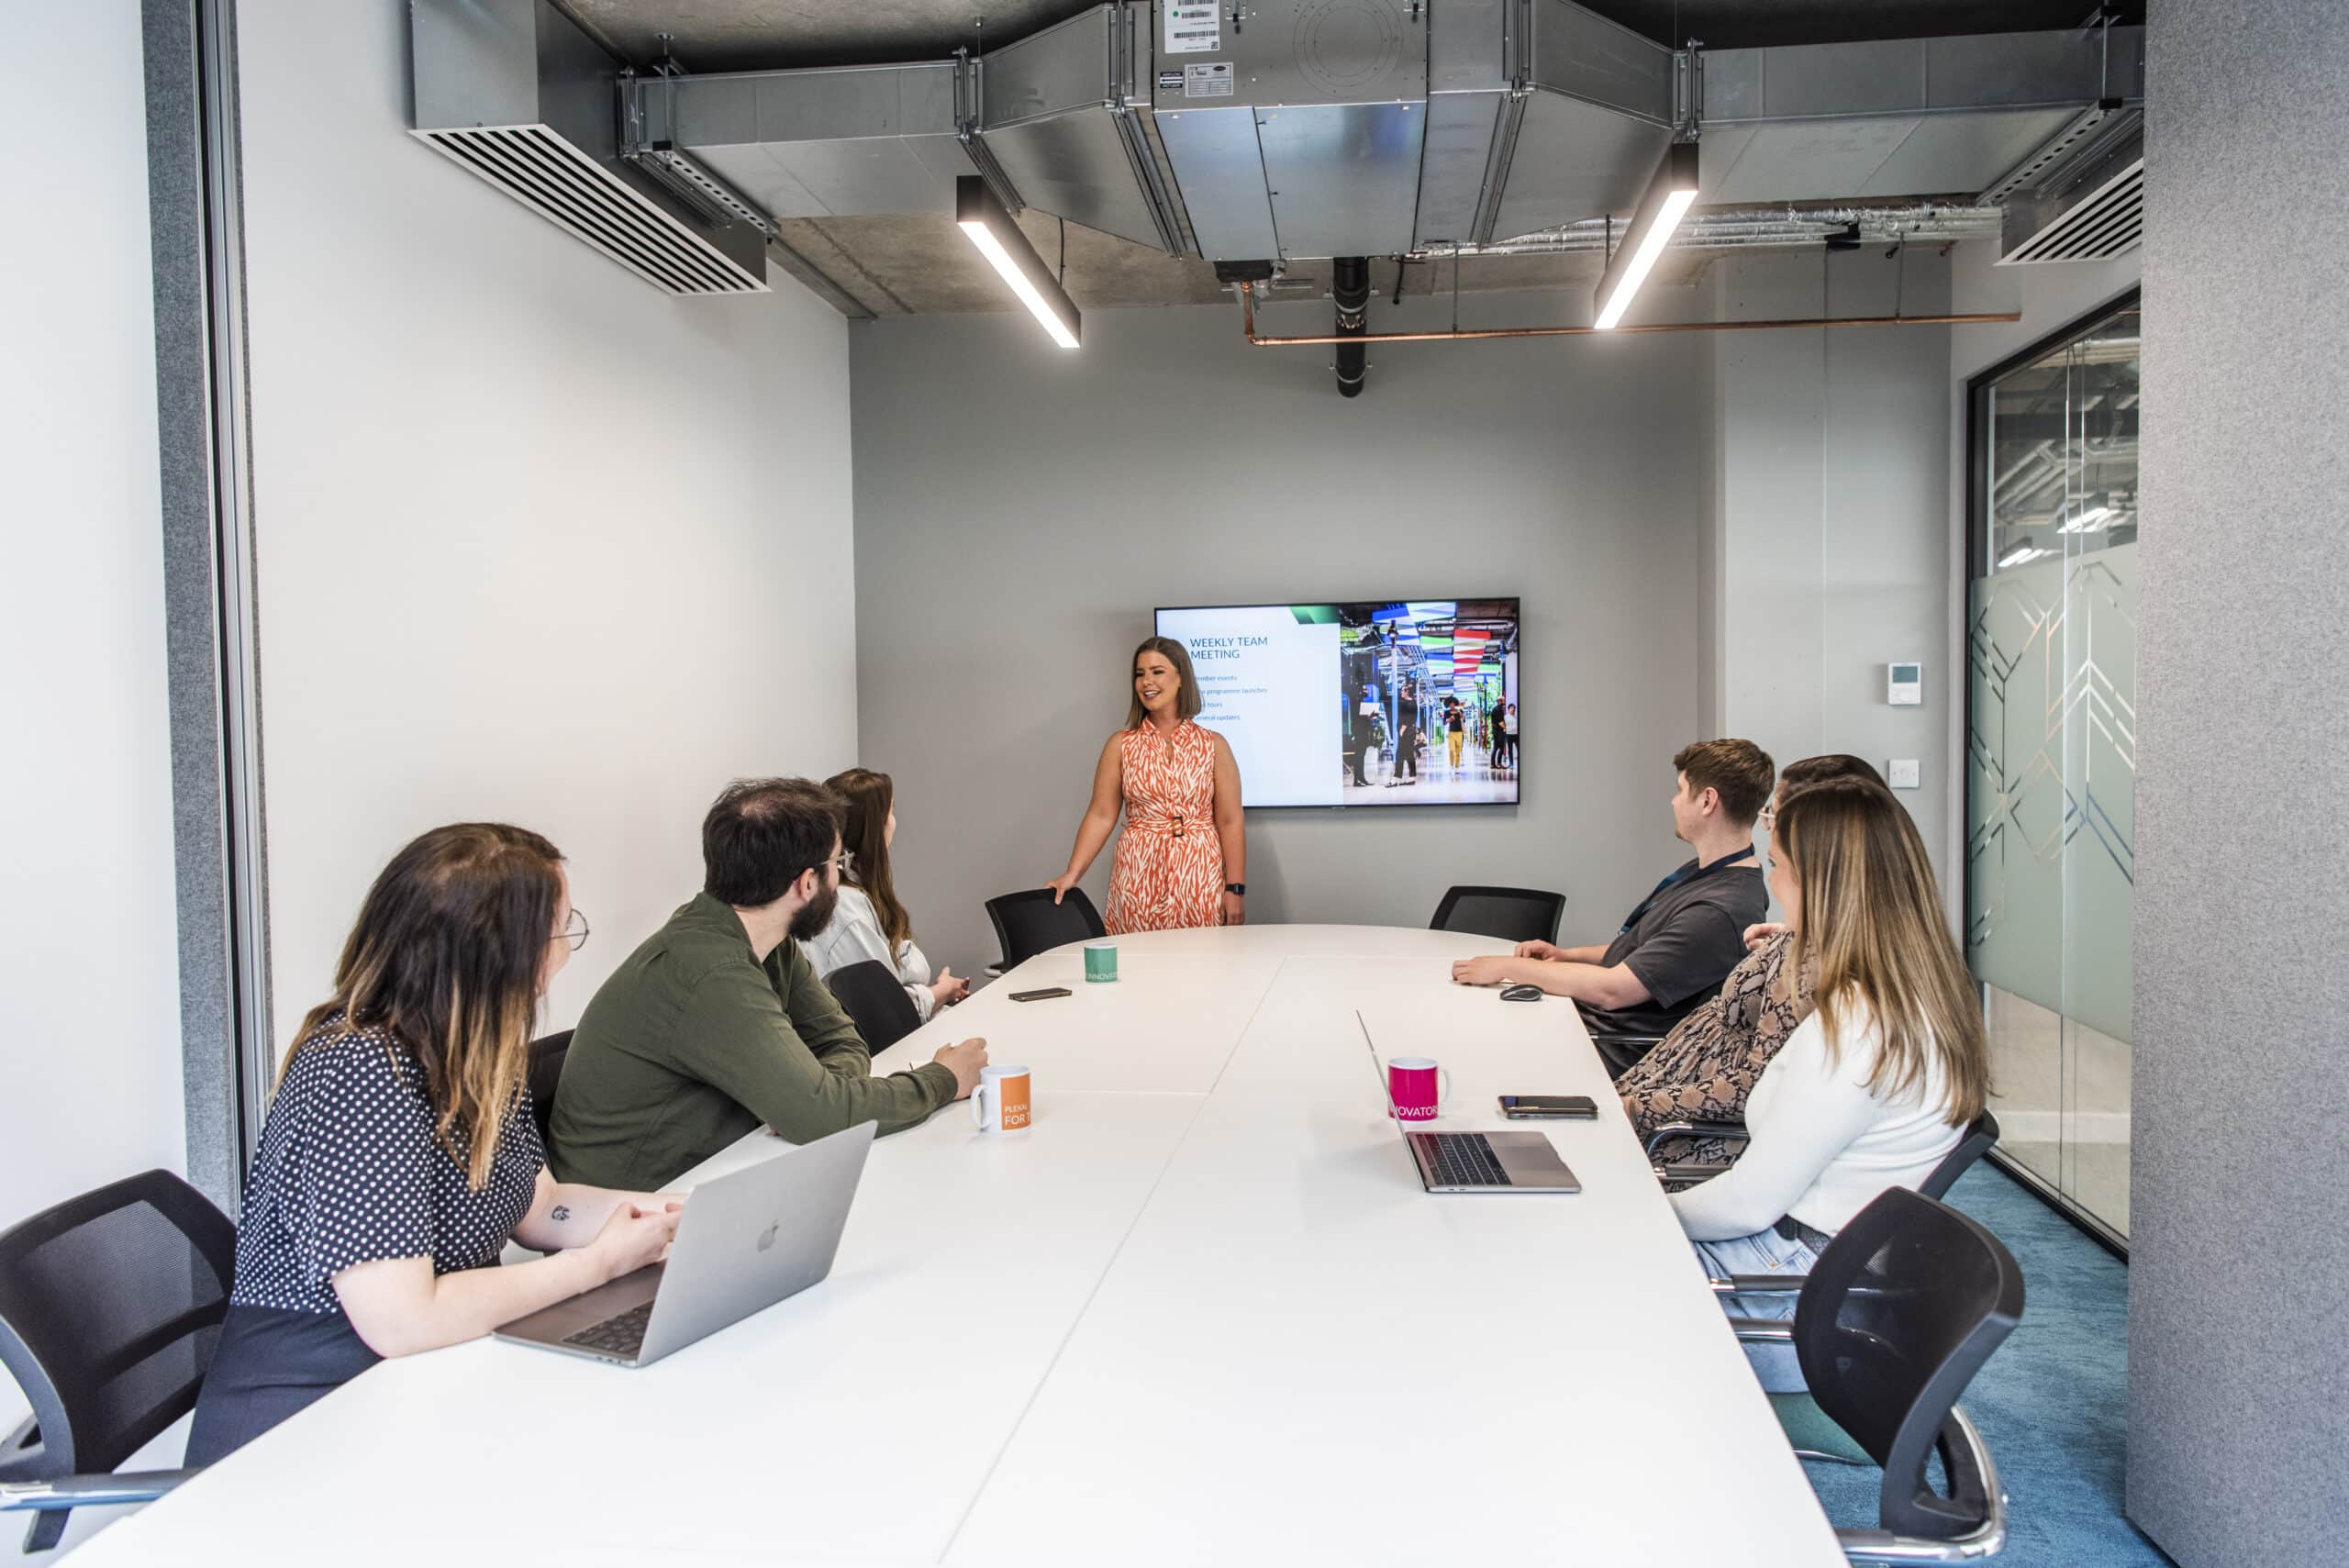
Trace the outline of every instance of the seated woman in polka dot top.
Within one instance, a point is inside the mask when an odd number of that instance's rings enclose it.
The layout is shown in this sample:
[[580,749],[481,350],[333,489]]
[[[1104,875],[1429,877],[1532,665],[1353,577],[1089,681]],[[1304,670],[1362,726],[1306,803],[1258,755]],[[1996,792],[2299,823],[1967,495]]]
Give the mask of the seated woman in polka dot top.
[[[679,1206],[656,1197],[555,1183],[547,1171],[526,1084],[527,1056],[540,995],[586,930],[573,910],[559,851],[539,834],[495,823],[436,828],[401,850],[371,887],[338,966],[333,996],[307,1016],[284,1064],[247,1186],[229,1307],[195,1412],[186,1462],[207,1464],[284,1419],[381,1359],[453,1344],[663,1258],[675,1229]],[[494,1267],[509,1239],[554,1255],[512,1267]]]

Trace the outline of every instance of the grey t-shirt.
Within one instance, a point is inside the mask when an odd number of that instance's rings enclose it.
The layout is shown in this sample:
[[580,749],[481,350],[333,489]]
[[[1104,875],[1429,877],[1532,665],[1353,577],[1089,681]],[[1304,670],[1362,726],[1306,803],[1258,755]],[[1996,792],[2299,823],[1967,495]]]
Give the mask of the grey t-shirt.
[[1653,895],[1633,922],[1608,946],[1604,965],[1624,964],[1648,988],[1648,1001],[1611,1011],[1585,1006],[1583,1014],[1593,1033],[1660,1037],[1720,987],[1744,955],[1742,930],[1765,917],[1768,903],[1766,884],[1756,862],[1745,860],[1697,876],[1694,858],[1680,867],[1681,879]]

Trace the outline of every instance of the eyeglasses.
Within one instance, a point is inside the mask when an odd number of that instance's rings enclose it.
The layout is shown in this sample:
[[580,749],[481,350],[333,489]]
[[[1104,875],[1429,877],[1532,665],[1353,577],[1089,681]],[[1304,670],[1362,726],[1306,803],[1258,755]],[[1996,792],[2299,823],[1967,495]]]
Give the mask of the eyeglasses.
[[845,851],[818,866],[829,866],[834,869],[838,876],[846,878],[853,874],[857,863],[854,852]]
[[581,911],[574,906],[570,912],[565,927],[549,940],[566,941],[574,952],[583,947],[590,933],[588,922]]
[[1774,831],[1776,810],[1776,806],[1773,803],[1765,805],[1757,815],[1757,825],[1765,834]]

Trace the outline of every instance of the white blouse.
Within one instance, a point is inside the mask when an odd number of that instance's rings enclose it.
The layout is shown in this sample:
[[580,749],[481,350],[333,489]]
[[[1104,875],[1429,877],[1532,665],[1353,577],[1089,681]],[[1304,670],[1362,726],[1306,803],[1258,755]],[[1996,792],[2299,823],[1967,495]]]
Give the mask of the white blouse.
[[923,1021],[932,1018],[937,1001],[930,987],[934,978],[927,958],[909,937],[892,954],[868,895],[863,890],[844,884],[839,890],[836,910],[824,929],[802,947],[819,977],[827,977],[838,970],[860,962],[878,961],[893,968]]
[[1746,1120],[1752,1142],[1729,1172],[1670,1197],[1687,1236],[1698,1241],[1731,1240],[1767,1229],[1786,1215],[1831,1236],[1890,1185],[1916,1188],[1960,1141],[1963,1130],[1946,1120],[1947,1090],[1937,1058],[1932,1058],[1923,1080],[1898,1098],[1878,1098],[1866,1086],[1879,1050],[1872,1022],[1864,1011],[1846,1018],[1843,1047],[1831,1066],[1821,1016],[1815,1013],[1800,1024],[1761,1073],[1747,1099]]

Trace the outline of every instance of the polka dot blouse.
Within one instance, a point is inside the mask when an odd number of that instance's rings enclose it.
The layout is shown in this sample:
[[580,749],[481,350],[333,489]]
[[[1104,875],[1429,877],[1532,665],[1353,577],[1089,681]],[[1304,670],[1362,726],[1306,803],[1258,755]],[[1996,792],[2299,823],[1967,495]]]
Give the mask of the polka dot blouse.
[[529,1208],[544,1156],[525,1090],[506,1122],[488,1181],[479,1193],[469,1189],[464,1168],[439,1143],[419,1064],[381,1028],[348,1030],[330,1018],[296,1051],[269,1111],[248,1186],[238,1238],[232,1303],[315,1314],[341,1314],[330,1278],[346,1268],[373,1260],[430,1256],[436,1275],[493,1263]]

